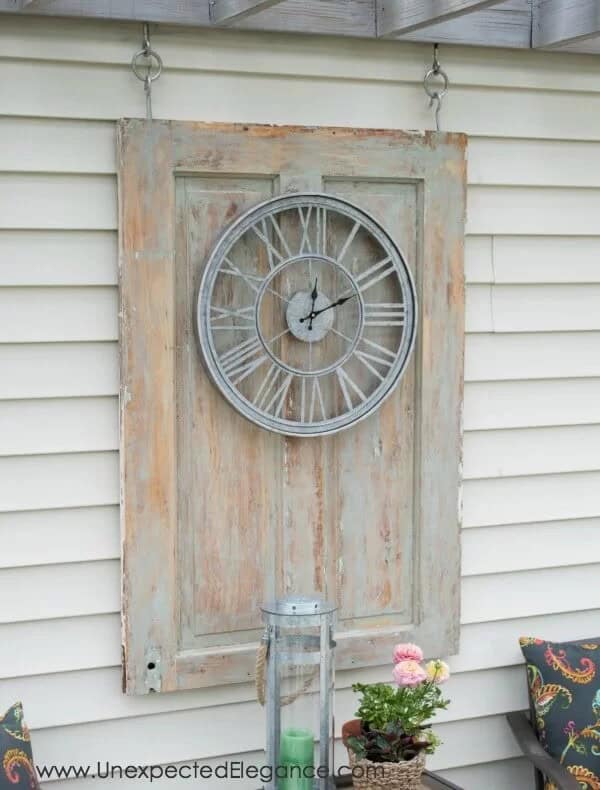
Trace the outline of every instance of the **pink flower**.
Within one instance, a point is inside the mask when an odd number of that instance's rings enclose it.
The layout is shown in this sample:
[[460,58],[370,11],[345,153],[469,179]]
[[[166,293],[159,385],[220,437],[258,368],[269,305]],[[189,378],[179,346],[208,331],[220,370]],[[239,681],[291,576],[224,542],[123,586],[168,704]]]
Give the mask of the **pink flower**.
[[392,673],[394,682],[399,686],[406,687],[416,686],[427,680],[427,674],[421,665],[415,660],[409,659],[400,661],[395,665]]
[[439,685],[447,681],[450,676],[450,670],[448,664],[439,659],[428,661],[425,668],[429,681]]
[[403,643],[395,646],[393,653],[393,662],[396,664],[402,661],[410,660],[420,662],[423,660],[423,653],[420,647],[412,643]]

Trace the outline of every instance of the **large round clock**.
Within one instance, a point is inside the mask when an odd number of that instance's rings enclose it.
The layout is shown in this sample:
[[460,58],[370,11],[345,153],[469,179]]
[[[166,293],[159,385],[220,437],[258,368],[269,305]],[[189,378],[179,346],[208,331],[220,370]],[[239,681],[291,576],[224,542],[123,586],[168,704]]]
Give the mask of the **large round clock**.
[[221,236],[207,260],[197,299],[197,330],[203,362],[214,384],[234,408],[258,426],[287,435],[310,436],[330,434],[353,425],[375,411],[399,383],[415,341],[417,307],[413,282],[402,253],[387,232],[373,217],[347,200],[324,194],[305,193],[276,197],[251,208],[232,223]]

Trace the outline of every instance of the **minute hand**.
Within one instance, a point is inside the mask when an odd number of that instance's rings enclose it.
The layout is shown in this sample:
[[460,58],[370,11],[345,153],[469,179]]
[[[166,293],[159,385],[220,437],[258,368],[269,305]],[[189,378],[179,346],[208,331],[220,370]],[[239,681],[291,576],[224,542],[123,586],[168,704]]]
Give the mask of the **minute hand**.
[[303,322],[309,319],[313,319],[322,313],[328,310],[342,305],[349,300],[355,297],[357,294],[353,294],[347,297],[341,297],[336,301],[321,309],[316,311],[313,310],[309,315],[299,320]]

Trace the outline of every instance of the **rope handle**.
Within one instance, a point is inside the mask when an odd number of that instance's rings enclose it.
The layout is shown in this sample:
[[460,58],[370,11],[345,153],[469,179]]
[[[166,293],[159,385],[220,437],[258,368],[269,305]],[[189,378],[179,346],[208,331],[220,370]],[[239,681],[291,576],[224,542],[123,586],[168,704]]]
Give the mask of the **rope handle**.
[[263,639],[259,645],[256,657],[255,680],[256,691],[257,699],[260,705],[264,707],[265,703],[266,671],[266,664],[268,653],[268,641]]
[[[268,657],[269,647],[269,640],[266,633],[259,645],[257,652],[255,670],[255,682],[257,699],[260,705],[264,707],[265,703],[266,675],[266,665]],[[308,691],[319,672],[318,666],[305,680],[301,688],[280,698],[280,704],[282,707],[291,704]]]

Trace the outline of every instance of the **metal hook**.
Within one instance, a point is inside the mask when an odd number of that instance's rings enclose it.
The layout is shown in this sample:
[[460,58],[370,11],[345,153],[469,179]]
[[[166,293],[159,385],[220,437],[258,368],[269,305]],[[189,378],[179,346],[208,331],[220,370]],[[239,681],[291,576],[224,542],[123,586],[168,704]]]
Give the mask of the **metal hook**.
[[[163,63],[161,58],[155,50],[153,50],[150,44],[149,29],[148,23],[144,23],[143,30],[143,34],[142,49],[135,54],[132,59],[131,65],[134,75],[144,83],[144,89],[146,97],[146,114],[147,120],[152,120],[152,112],[151,83],[160,77],[163,67]],[[141,72],[145,68],[145,74]]]
[[435,117],[436,131],[440,131],[440,114],[442,102],[441,96],[437,95],[430,98],[429,107],[431,108],[436,101]]
[[149,28],[148,23],[144,23],[143,28],[143,51],[147,54],[150,49]]
[[433,69],[434,73],[438,73],[440,69],[440,66],[438,57],[438,53],[439,47],[438,43],[435,43],[434,46],[433,65]]
[[[434,102],[436,102],[435,116],[436,130],[440,132],[440,115],[442,100],[448,90],[449,84],[449,80],[447,74],[441,67],[438,56],[438,43],[434,44],[433,62],[431,67],[426,73],[424,78],[423,85],[425,92],[429,98],[429,107],[433,107]],[[440,85],[438,78],[442,80]]]

